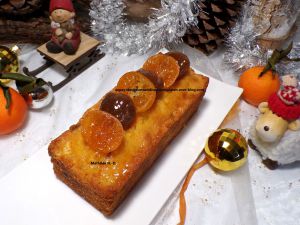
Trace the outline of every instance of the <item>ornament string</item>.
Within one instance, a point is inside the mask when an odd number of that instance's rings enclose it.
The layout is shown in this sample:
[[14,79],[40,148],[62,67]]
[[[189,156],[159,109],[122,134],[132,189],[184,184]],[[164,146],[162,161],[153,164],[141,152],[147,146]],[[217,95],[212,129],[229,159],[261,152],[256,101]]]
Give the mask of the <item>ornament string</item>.
[[184,225],[186,217],[186,206],[185,193],[189,185],[191,179],[194,174],[197,170],[201,168],[208,163],[208,158],[206,157],[199,162],[193,165],[191,169],[190,169],[182,186],[180,193],[179,211],[180,219],[180,223],[179,221],[178,225]]

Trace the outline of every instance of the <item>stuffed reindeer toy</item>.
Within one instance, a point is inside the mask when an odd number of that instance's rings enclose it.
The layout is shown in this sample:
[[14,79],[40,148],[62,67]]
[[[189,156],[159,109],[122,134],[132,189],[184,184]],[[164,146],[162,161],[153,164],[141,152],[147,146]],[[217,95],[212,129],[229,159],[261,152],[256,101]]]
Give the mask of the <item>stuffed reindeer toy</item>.
[[249,145],[260,153],[263,159],[263,163],[270,169],[275,169],[280,165],[288,164],[296,161],[300,161],[300,92],[298,86],[298,81],[296,77],[292,75],[286,75],[282,77],[282,88],[276,93],[270,96],[268,102],[262,102],[259,106],[260,115],[256,121],[250,129]]

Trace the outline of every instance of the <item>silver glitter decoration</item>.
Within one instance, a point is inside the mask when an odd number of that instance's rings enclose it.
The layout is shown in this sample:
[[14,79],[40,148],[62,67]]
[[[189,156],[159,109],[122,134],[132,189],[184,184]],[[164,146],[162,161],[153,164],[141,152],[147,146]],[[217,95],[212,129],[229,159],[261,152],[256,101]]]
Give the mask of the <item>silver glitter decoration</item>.
[[252,19],[250,7],[251,1],[248,1],[244,6],[242,11],[242,15],[239,19],[236,24],[231,30],[230,34],[225,42],[227,49],[224,55],[224,60],[225,64],[236,71],[241,71],[245,70],[254,66],[261,65],[265,64],[267,57],[267,53],[262,49],[260,47],[256,41],[256,39],[260,34],[254,32],[254,25]]
[[[283,61],[276,65],[276,71],[281,75],[289,74],[293,74],[297,76],[299,80],[300,76],[300,62],[292,62],[288,61],[288,62]],[[293,44],[293,48],[291,52],[288,56],[290,59],[300,58],[300,42]]]
[[[240,72],[250,68],[254,66],[265,65],[268,59],[271,55],[273,51],[271,50],[262,49],[256,41],[258,36],[262,35],[262,33],[257,33],[259,29],[255,29],[253,20],[252,19],[256,12],[255,4],[257,6],[257,0],[248,0],[244,7],[242,11],[242,15],[239,19],[236,24],[231,30],[230,34],[225,42],[227,49],[224,55],[224,62],[228,67]],[[288,72],[296,74],[300,72],[299,69],[299,62],[292,62],[286,63],[280,62],[276,67],[280,75],[284,75]],[[299,57],[300,53],[300,46],[298,42],[298,46],[294,44],[294,48],[289,56],[293,58]],[[292,14],[297,17],[297,10],[295,10],[295,14],[296,15]],[[296,2],[295,0],[291,0],[290,2]]]
[[157,10],[149,19],[149,23],[136,23],[128,21],[124,18],[124,12],[125,5],[122,0],[92,0],[90,14],[92,21],[92,30],[95,36],[101,39],[105,42],[101,47],[101,50],[106,53],[121,54],[129,55],[136,54],[143,54],[152,49],[157,49],[168,46],[172,44],[181,42],[181,38],[185,33],[188,27],[196,24],[197,20],[196,16],[200,10],[196,4],[197,0],[161,0],[161,8]]

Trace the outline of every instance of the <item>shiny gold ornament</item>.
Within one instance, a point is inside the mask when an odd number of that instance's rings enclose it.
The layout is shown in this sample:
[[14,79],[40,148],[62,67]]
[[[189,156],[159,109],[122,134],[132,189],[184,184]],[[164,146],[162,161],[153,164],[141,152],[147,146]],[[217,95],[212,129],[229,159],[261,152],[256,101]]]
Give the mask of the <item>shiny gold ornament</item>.
[[244,137],[238,132],[234,130],[230,129],[220,129],[213,133],[207,140],[205,147],[205,152],[209,162],[212,166],[220,170],[225,171],[229,171],[234,170],[242,166],[246,162],[248,154],[248,148],[247,143]]
[[[19,62],[18,55],[20,50],[18,46],[16,46],[16,45],[10,48],[3,46],[0,45],[0,73],[4,73],[6,72],[13,73],[17,73],[19,70]],[[8,79],[0,79],[0,81],[3,83],[7,83],[11,81]]]

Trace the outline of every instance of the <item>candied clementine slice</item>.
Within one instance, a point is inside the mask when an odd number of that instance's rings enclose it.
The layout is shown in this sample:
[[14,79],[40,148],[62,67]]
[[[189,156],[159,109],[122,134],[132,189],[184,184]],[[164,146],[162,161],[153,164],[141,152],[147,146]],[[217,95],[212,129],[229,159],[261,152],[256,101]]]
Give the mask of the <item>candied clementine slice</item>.
[[177,60],[179,67],[180,65],[180,70],[179,77],[183,77],[186,73],[187,74],[190,68],[190,62],[188,57],[184,54],[180,52],[169,52],[165,54],[172,57],[176,60]]
[[141,73],[137,71],[133,72],[129,72],[123,75],[118,82],[116,90],[131,97],[134,103],[137,112],[144,112],[151,108],[156,98],[156,93],[154,84],[146,77]]
[[87,112],[86,112],[81,121],[82,130],[81,132],[85,142],[89,147],[96,151],[100,153],[107,154],[114,151],[119,147],[123,140],[124,132],[121,122],[116,118],[112,115],[106,112],[99,110],[92,110]]
[[159,54],[152,56],[144,63],[143,68],[144,70],[149,71],[155,74],[163,80],[164,85],[165,89],[173,85],[178,77],[179,76],[180,68],[178,64],[177,60],[170,56],[159,53]]

